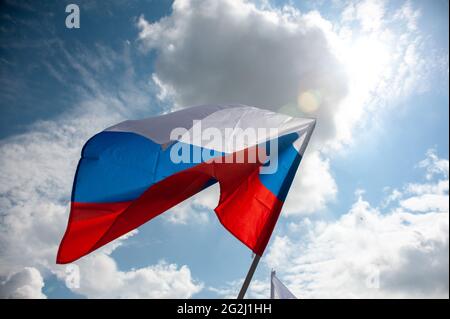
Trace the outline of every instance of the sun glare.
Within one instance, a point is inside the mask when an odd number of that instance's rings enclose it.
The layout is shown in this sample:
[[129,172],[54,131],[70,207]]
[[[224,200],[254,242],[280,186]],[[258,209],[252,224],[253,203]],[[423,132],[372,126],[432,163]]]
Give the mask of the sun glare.
[[392,56],[388,46],[379,39],[372,37],[359,38],[347,49],[344,57],[344,61],[349,78],[349,80],[362,89],[368,90],[377,86],[378,82],[390,72]]
[[[392,75],[395,58],[395,54],[390,48],[387,39],[381,39],[379,35],[369,35],[357,38],[352,41],[343,41],[339,43],[337,52],[341,62],[344,65],[345,71],[348,77],[349,91],[345,101],[351,104],[352,112],[356,113],[355,106],[364,103],[370,94],[376,91],[379,86],[383,84],[383,79],[387,79]],[[296,103],[299,110],[306,114],[313,114],[321,107],[322,97],[319,90],[305,90],[299,92]],[[343,107],[342,112],[346,113],[347,109]]]

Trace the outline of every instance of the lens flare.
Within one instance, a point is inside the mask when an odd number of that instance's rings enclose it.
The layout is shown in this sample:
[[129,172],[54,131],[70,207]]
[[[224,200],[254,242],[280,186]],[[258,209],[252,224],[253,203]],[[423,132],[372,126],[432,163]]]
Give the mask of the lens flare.
[[316,92],[312,91],[308,90],[310,91],[305,91],[300,93],[298,97],[298,106],[301,111],[307,113],[312,113],[316,111],[320,106],[320,101],[321,103],[320,95]]

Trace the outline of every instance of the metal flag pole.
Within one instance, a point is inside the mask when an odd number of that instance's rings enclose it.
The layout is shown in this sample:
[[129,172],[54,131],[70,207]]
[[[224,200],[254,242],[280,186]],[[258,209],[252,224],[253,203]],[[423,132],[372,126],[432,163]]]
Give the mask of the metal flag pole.
[[[261,257],[262,256],[256,255],[255,256],[249,270],[239,293],[237,299],[243,299],[248,288],[254,273]],[[306,134],[303,141],[302,141],[300,149],[298,151],[302,157],[306,149],[307,144],[308,144],[316,124],[316,120],[312,118],[311,119],[312,121],[310,125],[308,125]],[[272,272],[272,276],[274,276],[276,272]],[[271,276],[271,283],[273,278]]]
[[262,256],[256,255],[254,257],[251,265],[245,279],[237,298],[238,299],[243,299],[248,288],[254,273],[261,257]]
[[276,271],[272,269],[271,273],[270,286],[270,299],[275,299],[275,291],[273,283],[273,276],[274,278]]

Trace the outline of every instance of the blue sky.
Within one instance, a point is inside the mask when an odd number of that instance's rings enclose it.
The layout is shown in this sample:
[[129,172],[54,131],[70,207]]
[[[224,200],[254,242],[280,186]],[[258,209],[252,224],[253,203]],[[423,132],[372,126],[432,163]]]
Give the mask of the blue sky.
[[[254,297],[267,297],[270,269],[275,267],[280,277],[299,297],[448,297],[448,159],[449,155],[448,32],[448,1],[264,1],[253,3],[218,1],[218,6],[194,1],[78,1],[81,14],[80,29],[65,28],[65,1],[4,1],[0,7],[0,31],[1,175],[6,184],[0,190],[2,238],[0,274],[1,296],[64,298],[77,297],[171,297],[218,298],[235,296],[251,261],[251,252],[221,226],[213,212],[214,189],[140,227],[137,233],[77,263],[80,268],[81,287],[71,289],[65,286],[66,269],[54,264],[56,250],[67,220],[71,185],[81,147],[86,139],[104,128],[125,119],[147,117],[194,104],[239,102],[316,117],[320,126],[298,173],[298,182],[289,195],[290,201],[274,232],[249,294]],[[308,114],[296,98],[312,90],[321,94],[319,108]],[[426,275],[435,286],[412,282],[419,271],[411,256],[431,265]],[[369,288],[363,283],[374,267],[381,277],[378,289]],[[348,226],[347,221],[362,216],[373,224]],[[324,263],[342,274],[335,281]],[[24,289],[12,279],[22,278]],[[359,239],[363,248],[351,248]]]

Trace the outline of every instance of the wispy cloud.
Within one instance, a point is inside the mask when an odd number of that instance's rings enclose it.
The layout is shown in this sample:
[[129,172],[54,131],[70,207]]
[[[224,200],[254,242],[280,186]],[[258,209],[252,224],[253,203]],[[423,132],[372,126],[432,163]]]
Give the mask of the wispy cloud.
[[[2,295],[8,296],[31,297],[42,296],[42,278],[53,272],[63,281],[66,275],[64,266],[55,265],[57,248],[67,221],[71,189],[73,177],[82,146],[89,137],[109,126],[140,112],[158,112],[157,108],[151,110],[152,92],[148,84],[139,82],[134,76],[133,66],[127,56],[127,48],[122,52],[116,52],[99,45],[95,50],[81,50],[76,53],[65,51],[64,64],[54,63],[54,72],[63,80],[69,69],[79,73],[81,80],[71,88],[78,93],[76,101],[68,110],[52,120],[38,122],[29,127],[25,133],[1,140],[0,177],[3,182],[0,188],[0,207],[2,214],[0,226],[1,255],[0,274],[2,281]],[[110,255],[121,244],[122,238],[76,263],[80,269],[81,286],[75,291],[89,297],[154,297],[158,296],[186,298],[202,289],[202,284],[194,281],[187,266],[163,263],[128,271],[119,270],[114,260]],[[105,79],[114,74],[117,80],[106,83]]]

